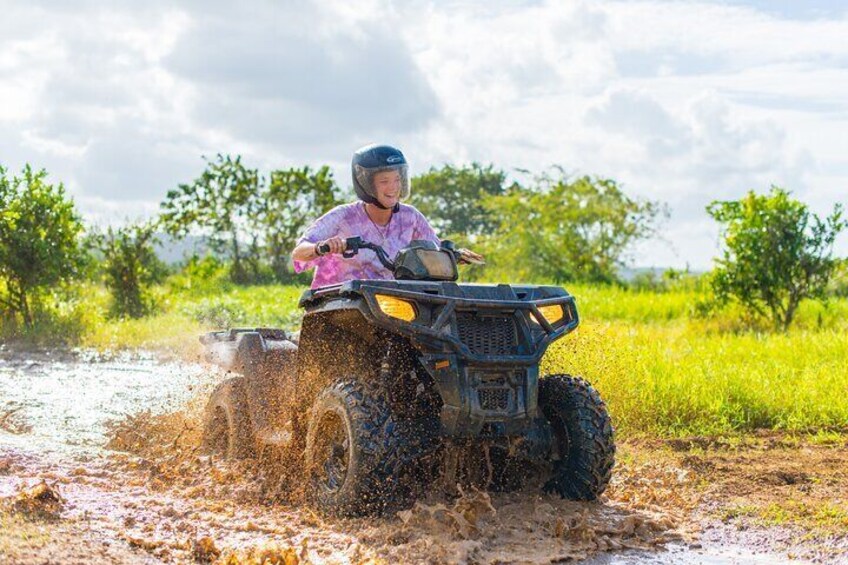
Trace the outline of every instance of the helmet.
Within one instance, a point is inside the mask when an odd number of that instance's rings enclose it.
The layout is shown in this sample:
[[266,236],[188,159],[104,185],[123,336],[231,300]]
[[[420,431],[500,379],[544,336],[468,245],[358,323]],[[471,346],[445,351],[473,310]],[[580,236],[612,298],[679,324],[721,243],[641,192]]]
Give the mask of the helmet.
[[352,176],[354,189],[358,197],[365,202],[386,209],[377,199],[373,183],[374,174],[385,171],[398,171],[401,178],[401,184],[400,199],[408,198],[410,191],[407,162],[401,151],[393,147],[386,145],[373,144],[362,147],[355,152],[352,159]]

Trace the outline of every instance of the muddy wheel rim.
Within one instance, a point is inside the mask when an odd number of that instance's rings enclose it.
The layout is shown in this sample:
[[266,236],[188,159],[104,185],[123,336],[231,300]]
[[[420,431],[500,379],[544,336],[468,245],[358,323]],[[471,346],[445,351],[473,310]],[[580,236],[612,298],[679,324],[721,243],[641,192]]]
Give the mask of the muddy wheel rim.
[[350,444],[346,428],[340,416],[331,412],[324,415],[318,425],[315,442],[312,474],[314,479],[324,491],[336,492],[342,488],[346,479],[350,462]]

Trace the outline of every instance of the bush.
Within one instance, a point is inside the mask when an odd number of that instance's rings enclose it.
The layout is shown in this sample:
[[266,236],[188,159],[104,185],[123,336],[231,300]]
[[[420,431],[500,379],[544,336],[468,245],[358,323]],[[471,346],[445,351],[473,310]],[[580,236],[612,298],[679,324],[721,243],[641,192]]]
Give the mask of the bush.
[[848,224],[843,220],[841,207],[837,205],[830,216],[823,219],[809,211],[807,205],[791,198],[789,192],[774,186],[768,195],[758,195],[752,192],[738,201],[715,201],[708,206],[707,212],[723,226],[724,250],[712,275],[712,286],[718,300],[724,303],[734,299],[742,304],[751,315],[770,319],[776,328],[788,329],[803,299],[825,299],[827,286],[838,264],[832,257],[833,245],[837,236]]
[[66,196],[63,185],[52,185],[46,181],[47,173],[43,170],[36,172],[27,164],[20,177],[7,178],[5,169],[0,166],[0,279],[3,283],[3,292],[0,296],[0,305],[7,313],[6,318],[15,324],[18,316],[22,318],[25,328],[33,329],[35,322],[35,310],[41,303],[40,296],[76,277],[84,261],[85,254],[80,244],[83,225],[71,199]]
[[113,298],[111,313],[114,317],[124,317],[139,318],[149,313],[154,308],[154,302],[149,290],[150,285],[161,281],[166,273],[166,267],[156,256],[153,247],[156,226],[153,222],[116,229],[110,227],[100,239],[100,246],[104,256],[104,281]]
[[33,309],[33,320],[30,326],[22,328],[8,312],[0,316],[0,334],[6,339],[25,339],[28,345],[49,346],[70,346],[77,345],[84,334],[92,328],[102,323],[102,301],[93,288],[86,284],[78,286],[61,288],[39,295],[37,307]]

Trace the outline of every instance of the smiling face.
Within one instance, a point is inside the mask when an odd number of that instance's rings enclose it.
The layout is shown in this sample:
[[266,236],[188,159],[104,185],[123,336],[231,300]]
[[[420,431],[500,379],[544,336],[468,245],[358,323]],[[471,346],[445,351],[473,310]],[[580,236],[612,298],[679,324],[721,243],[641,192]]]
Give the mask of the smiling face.
[[386,208],[391,208],[399,202],[401,194],[402,180],[400,172],[392,170],[393,171],[382,171],[375,174],[372,181],[377,200]]

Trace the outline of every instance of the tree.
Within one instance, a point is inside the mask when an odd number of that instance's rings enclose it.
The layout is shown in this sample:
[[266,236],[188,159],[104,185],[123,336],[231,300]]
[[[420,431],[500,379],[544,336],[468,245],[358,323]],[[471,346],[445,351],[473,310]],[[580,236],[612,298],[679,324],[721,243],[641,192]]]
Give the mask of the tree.
[[8,311],[22,316],[25,326],[29,328],[33,326],[33,301],[42,290],[67,281],[76,275],[85,258],[79,242],[84,228],[71,199],[67,197],[62,184],[54,185],[47,182],[46,170],[34,171],[26,164],[21,177],[7,178],[6,169],[0,167],[0,279],[5,283],[6,295],[0,297],[0,302]]
[[467,242],[473,241],[477,237],[490,231],[497,224],[490,211],[481,204],[485,197],[502,195],[505,191],[506,173],[497,169],[491,164],[484,166],[477,163],[460,167],[446,165],[439,169],[431,167],[429,171],[413,178],[410,203],[417,207],[432,223],[437,232],[444,238],[454,238]]
[[151,284],[161,281],[166,272],[165,265],[157,258],[153,247],[157,226],[156,222],[146,222],[115,229],[111,227],[99,238],[100,248],[104,255],[104,273],[105,283],[113,297],[112,313],[117,316],[128,316],[132,318],[140,318],[149,312],[152,306],[152,301],[147,291]]
[[487,197],[482,205],[498,221],[492,235],[486,239],[483,249],[495,274],[526,280],[545,279],[559,283],[576,280],[607,283],[617,280],[618,270],[626,264],[625,252],[631,244],[654,234],[658,217],[667,213],[664,207],[653,201],[628,197],[614,180],[587,176],[570,180],[558,169],[559,177],[544,175],[537,178],[533,188],[514,186],[504,195]]
[[732,201],[714,201],[707,208],[707,212],[722,225],[723,250],[712,275],[712,285],[718,299],[722,301],[736,299],[755,315],[770,318],[775,327],[786,330],[791,324],[801,301],[806,298],[822,298],[838,262],[832,257],[834,240],[846,226],[840,204],[835,206],[831,215],[823,219],[811,212],[805,204],[790,197],[790,193],[774,185],[768,195],[759,195],[751,191],[743,199]]
[[329,167],[324,166],[315,171],[307,166],[301,168],[294,168],[272,171],[267,189],[263,193],[260,216],[272,269],[278,281],[285,281],[288,275],[288,258],[298,238],[312,221],[339,204],[339,191]]
[[[203,173],[190,184],[180,184],[177,189],[169,191],[162,205],[162,222],[167,232],[176,237],[183,237],[196,227],[209,233],[211,246],[218,252],[227,252],[232,261],[231,275],[234,282],[243,283],[249,280],[248,268],[256,274],[258,257],[249,252],[256,249],[256,241],[251,237],[256,234],[255,225],[259,211],[260,178],[257,170],[247,168],[242,164],[240,156],[235,157],[218,155],[214,161],[206,160],[207,166]],[[245,250],[243,242],[246,237],[254,243]]]

